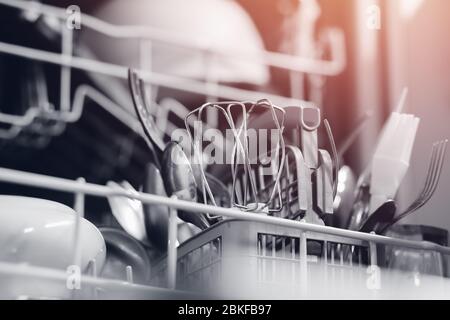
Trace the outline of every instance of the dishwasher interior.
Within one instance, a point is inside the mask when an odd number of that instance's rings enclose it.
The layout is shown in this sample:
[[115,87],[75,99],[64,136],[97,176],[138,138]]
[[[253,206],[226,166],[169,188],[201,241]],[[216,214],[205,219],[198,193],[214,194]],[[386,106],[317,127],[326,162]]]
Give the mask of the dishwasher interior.
[[[355,57],[377,30],[381,12],[390,12],[384,1],[364,7],[368,36],[341,21],[349,11],[359,9],[365,1],[341,0],[345,8],[335,13],[341,20],[325,19],[335,5],[327,1],[311,0],[293,1],[199,0],[105,1],[65,4],[48,1],[0,0],[0,149],[0,299],[209,299],[213,298],[262,299],[449,299],[450,266],[447,228],[408,222],[413,213],[425,214],[445,174],[447,136],[436,135],[426,152],[423,181],[414,181],[420,190],[406,205],[402,198],[414,160],[412,154],[424,119],[407,107],[414,92],[405,85],[393,99],[386,98],[386,83],[376,81],[388,63],[382,59],[378,73],[360,75],[365,60]],[[379,88],[374,110],[363,106],[372,94],[351,95],[369,89],[374,82]],[[348,82],[360,82],[351,88]]]

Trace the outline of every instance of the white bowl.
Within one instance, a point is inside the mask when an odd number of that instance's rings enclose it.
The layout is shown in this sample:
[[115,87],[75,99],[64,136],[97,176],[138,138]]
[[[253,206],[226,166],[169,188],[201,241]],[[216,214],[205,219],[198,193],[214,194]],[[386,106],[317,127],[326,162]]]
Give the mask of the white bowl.
[[[240,5],[233,1],[211,0],[151,0],[135,0],[131,6],[128,1],[118,0],[111,0],[103,5],[95,12],[95,16],[110,23],[118,25],[139,25],[175,34],[186,42],[202,43],[223,52],[230,52],[252,57],[251,61],[220,56],[212,60],[208,70],[219,82],[244,82],[257,85],[265,85],[269,79],[269,68],[263,64],[264,58],[263,54],[264,46],[262,39],[250,16]],[[152,44],[152,71],[159,73],[191,78],[204,78],[207,63],[204,52],[178,46],[163,44],[155,40]],[[101,61],[110,62],[127,66],[139,66],[137,41],[119,40],[102,35],[88,28],[82,28],[81,39]]]
[[[13,196],[0,196],[0,263],[5,262],[18,267],[0,271],[0,299],[13,299],[21,297],[67,299],[88,289],[85,285],[81,284],[80,290],[73,291],[73,287],[67,285],[69,278],[72,274],[68,272],[69,268],[74,262],[75,211],[68,207],[56,202],[41,199]],[[95,259],[97,270],[101,270],[105,262],[106,250],[105,242],[101,233],[94,225],[85,219],[81,218],[80,223],[80,240],[81,255],[80,272],[86,271],[89,261]],[[58,269],[67,275],[67,279],[51,279],[42,274],[38,275],[20,272],[24,264],[28,265],[54,269]]]
[[[0,196],[0,262],[5,262],[30,265],[63,270],[66,271],[74,262],[74,243],[76,215],[74,210],[62,204],[46,200],[33,198],[14,196]],[[105,262],[106,248],[104,240],[98,229],[83,217],[80,221],[80,236],[81,258],[80,271],[84,271],[91,260],[95,259],[97,267],[100,271]],[[7,284],[21,286],[22,281]],[[45,295],[46,291],[41,293]]]

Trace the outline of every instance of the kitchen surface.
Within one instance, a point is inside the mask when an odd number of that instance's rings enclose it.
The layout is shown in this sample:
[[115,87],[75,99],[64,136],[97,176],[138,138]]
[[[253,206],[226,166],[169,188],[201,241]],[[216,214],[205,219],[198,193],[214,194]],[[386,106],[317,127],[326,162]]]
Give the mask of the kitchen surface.
[[450,51],[449,22],[450,2],[443,0],[81,0],[0,0],[0,300],[168,300],[225,299],[298,300],[395,300],[450,299],[450,202],[446,193],[450,185],[448,146],[450,106]]

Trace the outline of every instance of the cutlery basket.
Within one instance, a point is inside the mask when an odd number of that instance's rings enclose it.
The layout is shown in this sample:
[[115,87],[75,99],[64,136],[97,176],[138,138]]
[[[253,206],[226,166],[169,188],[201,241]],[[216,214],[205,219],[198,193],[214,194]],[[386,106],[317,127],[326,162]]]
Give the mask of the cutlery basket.
[[[370,245],[364,241],[318,233],[251,221],[226,219],[180,245],[177,250],[177,258],[176,289],[192,291],[209,291],[221,294],[227,293],[235,294],[237,289],[244,294],[243,288],[251,290],[273,290],[277,287],[284,291],[286,287],[295,292],[312,286],[322,287],[336,281],[345,283],[347,277],[354,279],[360,276],[365,284],[367,266],[371,263]],[[166,287],[167,261],[165,257],[152,269],[152,285]]]

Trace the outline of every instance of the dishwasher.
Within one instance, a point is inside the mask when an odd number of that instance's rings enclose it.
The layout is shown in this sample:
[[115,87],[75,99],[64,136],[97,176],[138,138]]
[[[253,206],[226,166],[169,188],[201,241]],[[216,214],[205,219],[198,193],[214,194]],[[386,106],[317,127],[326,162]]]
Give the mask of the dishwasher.
[[[440,137],[431,145],[422,191],[406,206],[400,206],[396,196],[410,166],[416,138],[424,120],[405,108],[412,91],[405,87],[377,133],[370,161],[355,175],[356,152],[346,156],[373,120],[373,112],[364,112],[350,131],[339,127],[340,115],[324,108],[330,95],[339,100],[337,93],[325,91],[327,79],[341,76],[352,64],[345,31],[335,26],[319,26],[320,0],[303,0],[298,8],[280,7],[285,35],[283,50],[266,49],[256,17],[250,18],[247,1],[151,1],[137,1],[127,9],[137,23],[127,24],[122,1],[103,1],[97,11],[86,13],[81,5],[63,7],[38,1],[0,0],[0,14],[22,29],[20,38],[2,33],[0,40],[0,67],[7,76],[1,79],[0,135],[2,152],[0,170],[0,299],[187,299],[443,299],[450,298],[448,233],[445,229],[417,224],[405,224],[403,219],[424,207],[434,197],[446,162],[447,139]],[[281,74],[289,93],[277,92],[275,76]],[[299,31],[293,36],[287,29],[297,26]],[[196,5],[211,13],[206,17]]]

